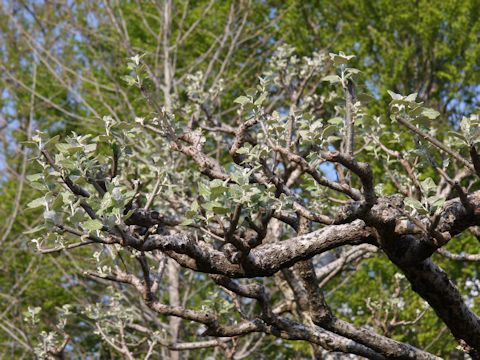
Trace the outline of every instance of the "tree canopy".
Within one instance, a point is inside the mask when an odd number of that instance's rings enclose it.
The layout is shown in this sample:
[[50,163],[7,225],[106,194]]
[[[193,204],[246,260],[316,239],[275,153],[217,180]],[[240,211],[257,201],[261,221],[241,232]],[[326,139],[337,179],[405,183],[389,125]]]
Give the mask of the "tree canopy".
[[0,38],[4,42],[0,64],[2,140],[0,214],[4,215],[0,292],[6,300],[0,307],[0,345],[6,357],[71,358],[314,358],[424,359],[480,357],[478,250],[480,194],[479,119],[478,105],[479,5],[477,1],[408,2],[382,1],[164,1],[156,2],[5,2],[0,5]]

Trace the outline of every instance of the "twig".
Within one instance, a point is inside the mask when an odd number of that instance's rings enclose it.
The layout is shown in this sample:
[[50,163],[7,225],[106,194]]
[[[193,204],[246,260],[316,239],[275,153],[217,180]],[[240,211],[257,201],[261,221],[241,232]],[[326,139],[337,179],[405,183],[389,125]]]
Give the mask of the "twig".
[[346,101],[346,120],[345,118],[346,126],[346,130],[344,142],[345,144],[345,153],[349,156],[353,157],[354,151],[354,121],[355,121],[353,112],[354,100],[355,96],[354,89],[354,84],[352,80],[347,80],[347,84],[344,88],[345,97]]
[[458,153],[452,150],[438,140],[429,135],[410,123],[407,119],[402,116],[399,116],[395,119],[401,124],[405,126],[410,130],[439,149],[450,155],[457,160],[465,165],[469,169],[474,172],[474,168],[470,162],[463,157]]

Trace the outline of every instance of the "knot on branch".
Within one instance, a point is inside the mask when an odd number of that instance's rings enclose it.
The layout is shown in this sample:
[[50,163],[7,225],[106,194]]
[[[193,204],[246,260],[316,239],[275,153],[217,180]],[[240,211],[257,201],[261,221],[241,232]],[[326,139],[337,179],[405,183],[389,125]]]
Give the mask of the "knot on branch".
[[[179,224],[179,221],[171,217],[161,215],[158,211],[148,210],[142,208],[138,208],[133,210],[132,214],[130,216],[125,222],[128,225],[135,225],[144,227],[149,228],[155,225],[161,225],[174,226]],[[124,213],[127,214],[130,208],[126,207]]]
[[[394,227],[396,222],[399,218],[403,217],[403,210],[404,208],[403,197],[397,194],[391,196],[379,198],[377,202],[371,209],[366,220],[370,224],[373,226],[384,226],[389,225]],[[389,228],[389,230],[393,230],[393,228]]]
[[241,262],[242,256],[242,252],[238,249],[231,243],[228,243],[223,246],[223,251],[225,255],[229,262],[233,264],[238,264]]

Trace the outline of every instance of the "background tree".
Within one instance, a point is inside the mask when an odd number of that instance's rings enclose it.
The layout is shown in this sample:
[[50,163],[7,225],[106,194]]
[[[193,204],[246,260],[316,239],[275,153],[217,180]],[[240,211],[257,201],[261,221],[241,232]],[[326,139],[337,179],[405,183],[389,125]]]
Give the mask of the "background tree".
[[400,93],[417,92],[422,99],[427,99],[432,106],[453,120],[459,121],[462,115],[468,114],[475,109],[478,103],[479,64],[478,60],[480,48],[478,41],[480,3],[476,1],[407,1],[400,3],[393,1],[344,1],[340,2],[326,1],[293,1],[289,3],[290,11],[282,20],[286,33],[286,39],[300,50],[311,51],[320,46],[337,51],[345,51],[357,54],[354,64],[363,68],[369,81],[367,85],[374,96],[379,97],[386,103],[389,98],[387,89]]

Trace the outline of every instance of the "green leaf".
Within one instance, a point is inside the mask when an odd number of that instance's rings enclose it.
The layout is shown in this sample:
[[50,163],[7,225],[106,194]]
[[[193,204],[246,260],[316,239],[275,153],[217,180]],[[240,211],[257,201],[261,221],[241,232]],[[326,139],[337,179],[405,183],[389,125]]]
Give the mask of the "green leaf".
[[326,137],[328,138],[326,139],[328,143],[332,143],[336,141],[341,140],[341,137],[337,136],[328,136],[330,137]]
[[198,189],[199,193],[203,198],[208,199],[210,196],[211,192],[209,188],[205,184],[201,183],[198,184]]
[[418,93],[412,93],[411,95],[410,93],[407,97],[406,96],[404,100],[408,102],[415,102],[415,101],[417,97]]
[[333,125],[329,125],[323,130],[322,137],[323,138],[327,138],[335,133],[337,129],[337,126]]
[[321,79],[322,81],[326,81],[331,83],[332,84],[338,83],[341,82],[341,78],[337,75],[328,75],[330,76],[326,76]]
[[446,198],[442,196],[438,195],[434,195],[436,196],[429,197],[427,200],[428,202],[431,207],[431,212],[433,213],[437,210],[443,207],[444,203],[446,202]]
[[374,100],[375,100],[375,98],[368,94],[362,93],[357,95],[357,100],[361,102],[362,104],[366,104]]
[[357,74],[361,73],[361,70],[354,68],[347,68],[345,71],[351,74]]
[[54,210],[60,210],[62,208],[63,202],[63,198],[61,196],[57,196],[50,207]]
[[57,150],[61,153],[66,153],[70,147],[70,145],[65,143],[60,143],[56,144],[56,146]]
[[48,191],[48,187],[44,184],[39,182],[31,182],[29,185],[33,188],[37,190],[44,191]]
[[57,224],[60,217],[58,213],[56,211],[52,210],[46,210],[48,211],[44,211],[43,216],[46,221],[49,221],[55,224]]
[[194,200],[189,210],[187,212],[186,210],[185,216],[188,218],[192,218],[197,214],[200,207],[197,201],[195,200]]
[[429,108],[424,108],[421,114],[421,115],[433,120],[434,119],[436,119],[440,114],[439,112],[433,109]]
[[463,141],[464,142],[466,142],[466,140],[464,136],[460,133],[452,131],[449,131],[448,134],[459,139]]
[[255,106],[261,106],[267,98],[267,93],[265,92],[260,95],[260,96],[254,103]]
[[406,205],[416,210],[423,210],[424,208],[422,204],[417,200],[413,198],[408,197],[404,199],[405,206]]
[[59,141],[60,137],[58,134],[47,141],[43,146],[44,149],[48,149],[52,147],[54,145]]
[[421,183],[422,190],[426,193],[429,194],[436,191],[437,187],[437,186],[433,180],[433,179],[429,177],[424,180]]
[[415,117],[420,116],[422,113],[424,109],[422,106],[418,106],[409,111],[410,116]]
[[84,146],[84,150],[86,153],[93,152],[96,150],[97,144],[93,143],[94,144],[89,144]]
[[129,220],[128,219],[133,215],[134,211],[135,210],[130,210],[122,217],[123,221]]
[[27,231],[24,231],[23,234],[28,235],[28,234],[32,234],[43,230],[46,228],[44,225],[40,225],[38,226],[37,226]]
[[34,141],[23,141],[19,143],[23,145],[24,145],[29,148],[33,149],[37,149],[38,147],[38,143]]
[[402,100],[403,98],[403,96],[399,94],[393,92],[389,90],[387,90],[388,94],[390,95],[393,100]]
[[101,230],[103,226],[103,223],[97,219],[92,219],[83,223],[82,226],[85,229],[89,231],[92,231]]
[[65,143],[58,143],[57,145],[56,143],[56,148],[62,153],[74,153],[82,150],[82,146],[78,146],[72,145]]
[[187,219],[185,219],[179,224],[183,226],[188,226],[194,223],[194,220],[189,218]]
[[135,85],[137,82],[135,78],[129,75],[124,75],[126,76],[121,77],[127,84],[129,86]]
[[212,208],[212,209],[215,214],[224,215],[228,214],[230,209],[223,207],[216,206]]
[[246,95],[250,97],[252,97],[256,95],[257,91],[255,88],[246,88],[248,89],[244,90]]
[[195,199],[192,203],[190,210],[196,212],[198,212],[199,208],[200,208],[198,203]]
[[33,174],[29,175],[26,177],[28,181],[33,182],[34,182],[42,178],[43,178],[44,174],[42,173],[36,173],[38,174]]
[[223,194],[227,189],[226,187],[216,187],[211,189],[211,198],[212,200],[217,198]]
[[250,153],[251,152],[251,148],[247,147],[243,146],[245,147],[242,147],[236,151],[236,153],[242,155],[246,155]]
[[323,120],[321,119],[319,119],[315,121],[310,125],[310,130],[313,131],[315,131],[323,126]]
[[250,98],[249,98],[245,96],[241,96],[237,98],[234,101],[234,103],[237,103],[242,105],[242,106],[248,103],[252,103],[251,102]]
[[108,207],[112,206],[113,202],[113,200],[110,193],[107,192],[104,196],[101,202],[100,209],[101,207],[102,212],[108,208]]
[[344,122],[345,121],[341,118],[339,117],[335,117],[329,120],[328,121],[329,124],[336,125],[338,126],[343,124]]
[[345,64],[351,59],[355,57],[355,55],[346,55],[342,52],[338,53],[340,54],[331,53],[329,54],[331,59],[336,65],[340,65]]
[[41,197],[36,199],[28,203],[27,206],[29,208],[37,208],[41,206],[45,206],[45,197]]
[[212,181],[211,180],[209,188],[211,193],[210,198],[213,199],[214,199],[220,196],[221,195],[228,189],[222,181],[218,179],[216,179]]

